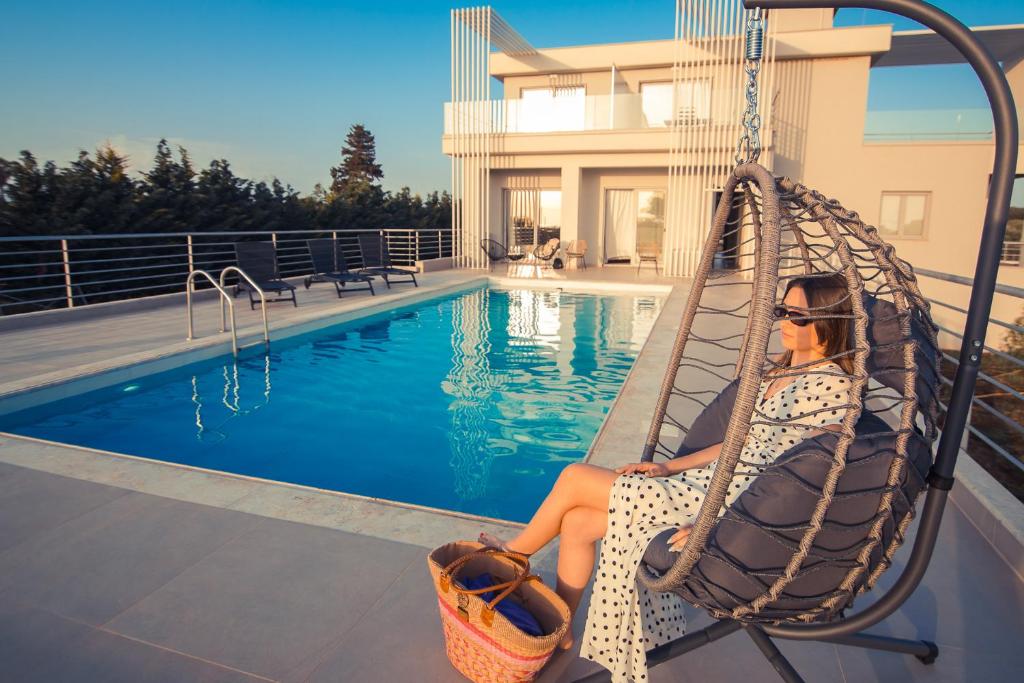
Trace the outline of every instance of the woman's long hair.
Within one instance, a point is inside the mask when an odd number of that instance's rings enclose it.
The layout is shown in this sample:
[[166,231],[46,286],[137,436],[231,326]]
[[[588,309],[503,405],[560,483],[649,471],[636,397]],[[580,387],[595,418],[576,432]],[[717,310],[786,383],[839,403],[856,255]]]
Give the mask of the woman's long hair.
[[[848,374],[853,374],[852,339],[851,331],[852,309],[849,292],[845,278],[840,273],[822,276],[794,278],[787,283],[785,294],[797,287],[803,290],[808,302],[808,316],[831,316],[811,321],[819,340],[823,340],[825,345],[825,356],[830,358]],[[792,360],[792,350],[787,349],[778,362],[781,368],[790,367]]]

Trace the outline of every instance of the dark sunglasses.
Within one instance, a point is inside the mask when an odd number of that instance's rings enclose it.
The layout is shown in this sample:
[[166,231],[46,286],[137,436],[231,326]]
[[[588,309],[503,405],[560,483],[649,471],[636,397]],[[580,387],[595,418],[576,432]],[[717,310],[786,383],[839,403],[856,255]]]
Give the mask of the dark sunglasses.
[[788,318],[790,322],[796,326],[801,327],[805,326],[811,322],[804,313],[790,309],[782,305],[776,305],[774,308],[774,315],[776,319],[781,320]]

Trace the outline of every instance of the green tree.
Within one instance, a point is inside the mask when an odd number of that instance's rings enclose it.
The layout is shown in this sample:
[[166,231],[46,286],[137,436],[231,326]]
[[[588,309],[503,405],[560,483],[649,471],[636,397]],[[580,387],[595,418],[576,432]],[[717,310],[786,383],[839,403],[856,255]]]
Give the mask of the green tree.
[[139,232],[181,232],[190,230],[196,203],[195,188],[195,173],[187,151],[179,145],[178,151],[180,161],[175,161],[165,138],[158,143],[152,169],[143,175],[144,180],[138,184],[139,196],[138,200]]
[[331,193],[339,195],[351,186],[373,185],[383,177],[382,167],[376,162],[375,140],[372,133],[361,124],[353,124],[346,137],[345,145],[341,150],[342,162],[340,166],[332,167],[330,172],[332,177]]
[[232,170],[228,161],[224,159],[215,159],[199,175],[196,185],[197,209],[192,218],[192,230],[203,231],[251,230],[256,222],[251,214],[251,200],[252,185],[251,181],[236,176]]
[[54,209],[59,181],[59,171],[51,160],[41,166],[30,151],[24,150],[17,161],[4,161],[4,181],[0,188],[3,202],[0,206],[0,234],[7,236],[59,234],[63,226],[54,221]]
[[129,160],[108,144],[96,150],[95,157],[82,150],[77,159],[60,172],[54,210],[54,222],[61,225],[63,231],[70,233],[115,233],[132,231],[136,217],[135,184],[128,175],[127,166]]

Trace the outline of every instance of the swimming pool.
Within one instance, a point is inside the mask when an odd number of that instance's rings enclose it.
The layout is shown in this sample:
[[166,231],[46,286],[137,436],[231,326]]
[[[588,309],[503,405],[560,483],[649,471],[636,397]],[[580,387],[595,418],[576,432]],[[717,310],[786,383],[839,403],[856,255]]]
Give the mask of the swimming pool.
[[654,295],[597,296],[557,291],[484,287],[447,295],[274,342],[269,352],[217,357],[0,417],[0,431],[228,472],[517,521],[527,521],[565,464],[584,458],[660,310],[663,299]]

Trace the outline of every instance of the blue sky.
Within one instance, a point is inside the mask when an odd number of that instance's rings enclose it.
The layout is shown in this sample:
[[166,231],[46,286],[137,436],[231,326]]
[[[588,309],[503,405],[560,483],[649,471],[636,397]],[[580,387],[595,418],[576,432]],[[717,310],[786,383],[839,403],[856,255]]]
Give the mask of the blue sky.
[[[450,166],[440,151],[441,105],[449,96],[449,2],[392,0],[375,2],[321,1],[113,2],[37,0],[6,4],[0,34],[0,157],[14,158],[22,148],[62,164],[108,140],[131,157],[135,167],[148,168],[160,136],[187,147],[200,165],[225,156],[242,176],[267,180],[276,175],[305,194],[318,182],[329,182],[329,168],[337,163],[343,138],[351,123],[364,123],[375,134],[388,190],[406,185],[419,192],[448,188]],[[580,0],[514,0],[493,6],[536,47],[671,38],[674,0],[591,2]],[[878,109],[985,107],[983,93],[963,67],[875,70],[868,107]],[[1006,0],[979,2],[956,0],[936,3],[970,25],[1024,23],[1024,5]],[[916,27],[912,23],[875,11],[843,10],[836,24],[895,23],[898,30]]]

